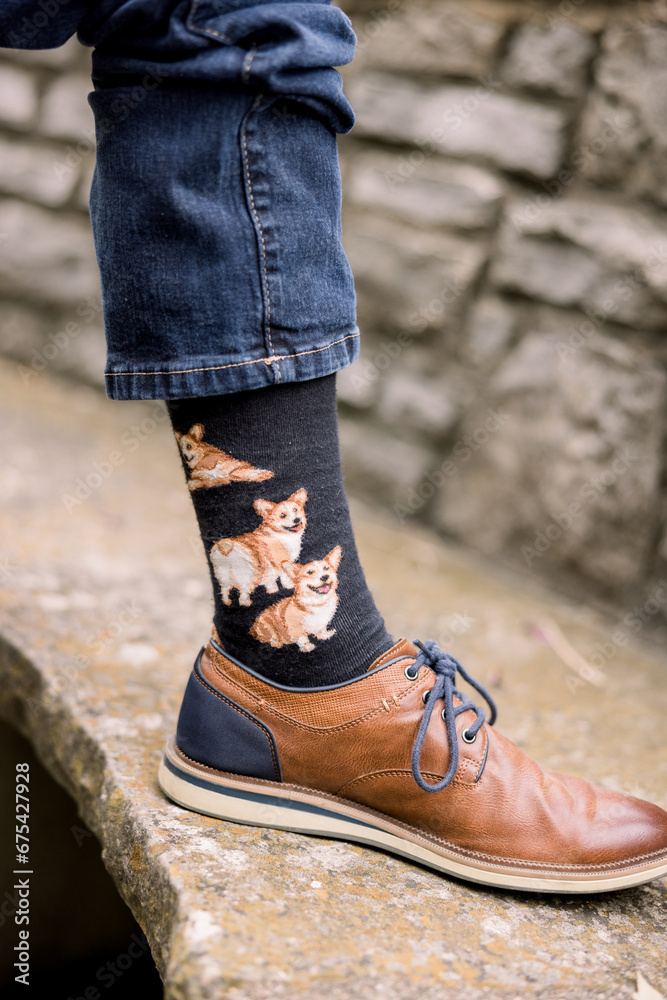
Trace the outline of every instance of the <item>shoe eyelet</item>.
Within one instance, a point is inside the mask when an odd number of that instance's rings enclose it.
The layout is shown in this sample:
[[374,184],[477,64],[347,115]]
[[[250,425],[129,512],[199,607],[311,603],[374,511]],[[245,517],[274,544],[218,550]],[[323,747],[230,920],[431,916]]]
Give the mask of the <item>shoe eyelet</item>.
[[426,702],[428,697],[431,692],[432,689],[427,689],[429,690],[425,690],[422,694],[422,700],[425,705]]
[[416,680],[419,672],[417,669],[417,673],[410,673],[412,664],[408,664],[405,669],[404,672],[405,677],[410,681]]
[[462,731],[461,736],[464,742],[471,744],[475,742],[477,738],[477,732],[471,738],[467,729]]

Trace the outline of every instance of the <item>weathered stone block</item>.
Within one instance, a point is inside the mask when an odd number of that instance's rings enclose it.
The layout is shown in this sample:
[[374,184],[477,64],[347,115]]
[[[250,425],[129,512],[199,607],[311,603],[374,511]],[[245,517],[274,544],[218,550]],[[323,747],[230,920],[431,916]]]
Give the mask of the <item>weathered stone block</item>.
[[394,11],[389,4],[386,10],[374,12],[370,19],[358,26],[358,56],[362,71],[367,67],[403,72],[463,75],[474,78],[490,71],[496,51],[505,29],[503,22],[473,11],[468,3],[432,2],[411,3]]
[[587,160],[583,169],[585,176],[597,181],[618,181],[630,194],[650,195],[663,204],[667,204],[667,180],[664,169],[664,159],[667,146],[667,109],[664,98],[667,81],[667,25],[642,20],[627,11],[616,16],[602,38],[602,54],[596,65],[596,80],[599,90],[592,95],[582,121],[581,138],[584,143],[590,143],[603,128],[605,119],[615,114],[625,126],[617,141],[610,143],[598,156]]
[[378,381],[382,373],[364,357],[360,357],[352,364],[336,373],[336,384],[337,398],[339,402],[358,410],[367,410],[374,405],[377,400],[379,390]]
[[59,168],[57,152],[46,146],[6,141],[0,137],[0,191],[8,194],[19,195],[52,207],[60,206],[67,201],[78,179],[78,169]]
[[378,414],[384,426],[393,427],[397,429],[408,428],[422,434],[436,437],[441,436],[453,427],[461,413],[462,382],[466,380],[461,373],[448,372],[447,378],[436,379],[400,369],[391,371],[380,382],[380,395]]
[[[341,401],[355,409],[367,409],[376,405],[385,382],[398,372],[406,373],[410,378],[423,379],[426,372],[430,381],[434,373],[433,354],[432,346],[428,342],[430,338],[405,330],[395,331],[367,328],[362,320],[364,331],[361,344],[361,354],[358,360],[337,374],[338,397]],[[462,385],[457,385],[455,399],[460,399]],[[446,387],[439,382],[439,387],[446,393]]]
[[4,303],[0,315],[0,352],[15,359],[17,374],[23,385],[28,385],[50,373],[60,373],[102,388],[106,348],[101,316],[101,300],[94,299],[64,314],[47,316],[22,305]]
[[592,192],[556,199],[546,199],[540,208],[527,211],[525,202],[514,203],[509,210],[510,223],[503,229],[499,253],[490,276],[498,286],[558,305],[582,305],[588,309],[603,313],[606,319],[648,329],[661,329],[667,321],[667,221],[643,208],[606,199]]
[[509,304],[498,297],[487,295],[476,300],[469,311],[466,327],[461,342],[460,355],[463,360],[477,367],[484,368],[491,366],[499,360],[506,351],[515,334],[517,318],[515,312]]
[[470,240],[445,234],[420,232],[404,224],[366,214],[352,215],[345,227],[347,252],[355,274],[361,309],[373,316],[373,322],[380,327],[418,332],[429,329],[445,329],[460,317],[466,297],[475,281],[485,260],[486,248]]
[[48,323],[44,315],[27,307],[5,302],[0,313],[0,353],[12,356],[26,356],[41,343],[46,333]]
[[419,150],[407,155],[389,155],[379,152],[356,157],[348,165],[345,190],[348,200],[363,207],[381,209],[424,227],[443,226],[466,229],[479,229],[492,225],[497,216],[504,189],[497,177],[490,172],[468,164],[447,162],[435,157],[427,158]]
[[556,236],[567,240],[592,253],[610,267],[617,270],[642,269],[652,288],[667,298],[667,215],[635,204],[630,204],[620,198],[606,196],[590,190],[558,199],[552,199],[536,213],[526,214],[510,206],[510,218],[516,229],[522,233],[540,236]]
[[490,273],[491,283],[504,291],[519,292],[532,298],[558,305],[567,306],[577,304],[585,300],[592,287],[603,276],[604,268],[591,254],[562,239],[547,239],[524,236],[517,233],[509,224],[503,228],[496,257]]
[[0,64],[0,121],[15,127],[26,128],[32,124],[37,108],[37,94],[35,82],[30,74],[17,67],[6,64]]
[[563,111],[521,98],[496,94],[497,82],[493,79],[483,81],[477,86],[448,86],[428,88],[413,82],[379,73],[369,73],[351,80],[348,90],[357,114],[357,134],[418,145],[425,153],[436,149],[450,156],[480,158],[491,161],[504,169],[546,179],[556,172],[565,152],[565,129],[568,119]]
[[519,344],[492,378],[489,396],[468,415],[463,432],[471,436],[481,419],[483,406],[490,405],[507,416],[501,431],[490,436],[442,488],[435,507],[436,523],[469,544],[489,553],[503,552],[516,563],[532,569],[548,567],[574,573],[595,583],[605,594],[621,597],[643,580],[651,557],[658,524],[658,485],[661,472],[662,418],[667,380],[644,353],[601,335],[591,337],[576,350],[564,350],[541,330],[531,333]]
[[86,76],[76,73],[57,78],[44,95],[39,124],[39,131],[45,135],[70,140],[92,142],[94,149],[94,121],[92,111],[87,101],[87,95],[91,89],[91,82]]
[[0,291],[13,296],[17,294],[29,295],[38,301],[61,303],[79,302],[99,293],[99,282],[90,227],[84,222],[72,216],[55,215],[42,209],[16,201],[8,200],[0,203],[0,232],[6,236],[0,243]]
[[614,186],[631,194],[644,194],[650,191],[661,201],[659,178],[652,178],[652,155],[637,157],[637,151],[640,147],[647,151],[650,141],[638,109],[627,103],[619,101],[615,95],[607,95],[598,89],[593,89],[589,93],[579,124],[574,154],[577,159],[577,173],[596,183]]
[[591,37],[568,22],[564,21],[544,28],[530,23],[522,24],[513,38],[502,67],[501,76],[508,85],[555,93],[562,97],[577,97],[583,93],[586,85],[587,67],[595,51],[595,43]]
[[359,425],[342,417],[340,424],[341,451],[346,482],[361,496],[378,500],[385,505],[401,502],[408,490],[418,484],[435,461],[433,453],[422,445],[401,441],[391,434],[367,425]]

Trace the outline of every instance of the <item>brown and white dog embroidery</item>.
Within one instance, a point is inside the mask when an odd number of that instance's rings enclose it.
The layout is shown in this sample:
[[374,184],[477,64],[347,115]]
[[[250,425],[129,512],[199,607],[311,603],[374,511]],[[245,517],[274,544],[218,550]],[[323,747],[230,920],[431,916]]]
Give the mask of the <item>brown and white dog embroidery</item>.
[[331,639],[336,630],[327,628],[337,609],[338,598],[336,593],[338,584],[337,570],[342,554],[341,546],[336,546],[324,559],[301,565],[297,564],[283,566],[283,575],[290,578],[294,587],[294,594],[279,601],[262,612],[251,626],[250,633],[255,639],[278,648],[295,643],[302,652],[308,652],[316,648],[309,637],[313,635],[319,640]]
[[307,498],[307,491],[301,488],[284,501],[276,503],[263,499],[257,499],[252,506],[263,521],[254,531],[236,537],[219,539],[211,548],[210,559],[216,577],[220,585],[223,604],[231,605],[230,591],[236,588],[239,594],[239,605],[251,606],[251,595],[257,587],[264,586],[268,594],[277,593],[279,578],[285,587],[292,587],[291,581],[286,575],[284,568],[296,560],[300,552],[303,534],[307,522],[304,508]]
[[190,471],[188,488],[192,491],[202,487],[209,487],[229,484],[233,482],[248,481],[263,481],[273,477],[274,473],[268,470],[257,469],[248,462],[235,459],[224,451],[203,441],[204,426],[198,423],[193,425],[187,433],[174,432],[185,461]]

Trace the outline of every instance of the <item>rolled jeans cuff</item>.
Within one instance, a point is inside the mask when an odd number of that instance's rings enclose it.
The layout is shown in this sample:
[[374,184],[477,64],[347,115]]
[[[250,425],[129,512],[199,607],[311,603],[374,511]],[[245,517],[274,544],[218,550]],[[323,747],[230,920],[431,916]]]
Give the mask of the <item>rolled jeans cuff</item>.
[[[359,331],[355,329],[319,346],[307,347],[305,341],[301,350],[288,355],[281,355],[238,361],[238,354],[230,355],[226,361],[224,357],[191,359],[192,368],[135,371],[131,370],[114,371],[109,364],[105,376],[107,396],[116,399],[158,399],[191,398],[210,395],[220,395],[244,390],[261,388],[281,382],[304,381],[336,372],[354,361],[358,355]],[[308,343],[317,345],[317,339],[309,339]]]
[[[353,360],[358,354],[353,279],[341,244],[339,167],[335,134],[315,116],[276,98],[220,89],[171,86],[149,90],[135,107],[136,88],[112,88],[91,94],[98,132],[98,159],[91,195],[91,215],[101,276],[108,355],[105,384],[111,398],[174,398],[230,392],[329,374]],[[129,113],[122,114],[122,97],[127,98]]]
[[132,35],[129,22],[114,23],[115,14],[93,32],[95,92],[89,96],[96,120],[97,160],[90,205],[101,282],[107,349],[106,388],[111,398],[175,398],[231,392],[326,375],[353,361],[359,352],[353,279],[341,242],[341,195],[336,132],[349,129],[354,119],[340,87],[340,75],[325,62],[352,58],[354,36],[343,13],[318,3],[249,3],[244,0],[196,0],[183,4],[169,4],[168,45],[164,42],[164,23],[152,42],[148,27]]

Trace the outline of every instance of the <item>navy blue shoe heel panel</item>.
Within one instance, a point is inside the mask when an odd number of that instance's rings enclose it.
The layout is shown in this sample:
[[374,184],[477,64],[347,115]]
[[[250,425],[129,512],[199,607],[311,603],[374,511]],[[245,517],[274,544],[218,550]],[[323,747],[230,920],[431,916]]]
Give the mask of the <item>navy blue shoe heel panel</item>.
[[177,725],[176,742],[181,752],[194,761],[215,769],[245,776],[281,782],[282,776],[277,749],[273,735],[269,728],[257,718],[208,684],[200,670],[200,653],[187,685]]

